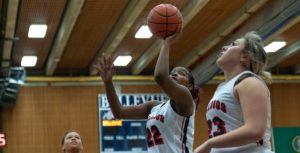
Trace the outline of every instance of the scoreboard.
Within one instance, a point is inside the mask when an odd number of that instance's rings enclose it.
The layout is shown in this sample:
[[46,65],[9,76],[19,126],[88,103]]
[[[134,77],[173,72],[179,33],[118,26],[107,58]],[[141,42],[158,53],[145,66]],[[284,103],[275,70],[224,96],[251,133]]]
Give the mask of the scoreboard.
[[[122,120],[114,118],[114,117],[110,109],[108,101],[105,95],[98,95],[99,117],[99,124],[100,152],[103,153],[147,153],[146,134],[146,120]],[[160,101],[164,101],[168,99],[164,94],[122,94],[118,96],[121,103],[124,106],[136,105],[155,100]]]

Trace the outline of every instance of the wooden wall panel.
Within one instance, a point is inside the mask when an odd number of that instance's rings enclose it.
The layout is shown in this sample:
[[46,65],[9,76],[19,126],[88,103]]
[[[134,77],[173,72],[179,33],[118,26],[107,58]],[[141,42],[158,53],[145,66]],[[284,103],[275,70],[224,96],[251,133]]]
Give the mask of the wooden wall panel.
[[57,153],[61,152],[60,145],[61,137],[65,130],[73,129],[77,131],[82,135],[85,148],[85,152],[97,152],[99,147],[98,142],[98,113],[97,94],[104,91],[99,87],[23,87],[20,92],[16,106],[10,109],[7,108],[3,108],[3,129],[7,135],[7,145],[3,152],[8,153],[36,153],[40,152],[47,153]]
[[213,95],[214,90],[216,89],[216,85],[208,85],[204,87],[202,92],[201,95],[200,102],[197,109],[195,123],[195,132],[194,147],[196,147],[208,139],[208,127],[206,119],[206,108],[210,99]]
[[145,93],[160,93],[162,92],[158,86],[156,85],[125,85],[127,86],[122,86],[122,92],[125,93],[141,93],[142,90]]
[[[3,130],[7,135],[7,145],[3,153],[31,153],[35,152],[52,153],[56,153],[61,152],[60,147],[61,136],[65,130],[72,129],[76,130],[82,134],[85,151],[93,153],[99,151],[98,122],[98,115],[97,94],[105,92],[103,87],[92,86],[90,87],[23,87],[20,92],[16,106],[12,108],[2,108],[3,122]],[[292,126],[300,126],[300,114],[299,110],[300,106],[300,102],[299,92],[300,84],[275,84],[270,87],[272,95],[272,117],[273,127]],[[195,147],[207,139],[207,125],[205,117],[206,107],[217,85],[208,85],[204,87],[199,106],[197,111],[195,125]],[[157,93],[161,91],[156,85],[139,85],[131,86],[127,85],[121,87],[122,93]]]
[[300,89],[300,84],[290,83],[286,84],[276,84],[270,87],[272,96],[272,122],[273,127],[295,126],[296,126],[300,127]]

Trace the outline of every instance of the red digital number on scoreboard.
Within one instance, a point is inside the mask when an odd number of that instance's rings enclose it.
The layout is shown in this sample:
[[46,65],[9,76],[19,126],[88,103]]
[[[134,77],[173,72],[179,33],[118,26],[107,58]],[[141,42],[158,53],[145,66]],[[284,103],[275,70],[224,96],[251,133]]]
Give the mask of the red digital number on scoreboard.
[[0,133],[0,147],[2,147],[6,146],[6,140],[5,133]]

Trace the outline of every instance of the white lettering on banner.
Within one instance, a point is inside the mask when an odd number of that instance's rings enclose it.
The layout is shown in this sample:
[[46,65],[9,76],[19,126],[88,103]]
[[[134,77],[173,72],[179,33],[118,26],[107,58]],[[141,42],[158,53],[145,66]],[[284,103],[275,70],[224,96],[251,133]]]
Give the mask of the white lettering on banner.
[[98,96],[100,97],[101,106],[99,107],[104,108],[110,107],[109,106],[108,100],[106,96]]
[[134,105],[141,104],[140,98],[141,100],[141,98],[137,96],[132,97],[134,98],[133,103],[134,101]]
[[[165,101],[168,99],[166,95],[162,94],[120,94],[122,95],[118,95],[119,100],[122,105],[125,106],[137,105],[142,104],[148,101]],[[99,94],[98,98],[99,100],[100,108],[109,108],[109,105],[107,97],[103,94]]]

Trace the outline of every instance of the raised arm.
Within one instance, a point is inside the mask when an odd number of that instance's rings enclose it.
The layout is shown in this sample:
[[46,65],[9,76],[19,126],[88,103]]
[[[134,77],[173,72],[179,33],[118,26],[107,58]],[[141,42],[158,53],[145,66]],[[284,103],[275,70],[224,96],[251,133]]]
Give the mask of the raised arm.
[[95,67],[98,71],[104,83],[105,87],[106,94],[112,112],[115,118],[124,119],[147,119],[148,115],[149,114],[152,107],[158,104],[158,102],[153,101],[138,105],[132,106],[122,106],[119,100],[114,87],[112,79],[113,72],[114,70],[112,57],[108,55],[107,56],[103,55],[98,59],[98,60],[97,64],[93,66]]
[[171,43],[177,39],[181,32],[182,31],[178,31],[176,34],[163,40],[163,44],[160,51],[158,59],[156,65],[154,74],[155,80],[161,88],[170,98],[175,105],[175,111],[181,115],[186,116],[190,116],[193,112],[193,99],[189,89],[187,86],[189,86],[181,83],[180,84],[178,79],[177,78],[179,74],[177,73],[172,76],[169,75],[169,61],[170,47]]

